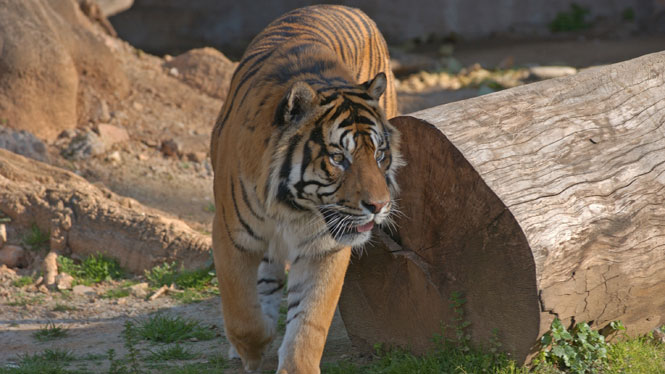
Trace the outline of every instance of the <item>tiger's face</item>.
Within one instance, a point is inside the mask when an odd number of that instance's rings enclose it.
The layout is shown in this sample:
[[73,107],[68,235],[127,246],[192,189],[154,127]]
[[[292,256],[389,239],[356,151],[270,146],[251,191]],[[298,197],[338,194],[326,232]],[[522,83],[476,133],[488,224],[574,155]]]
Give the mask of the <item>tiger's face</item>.
[[395,177],[396,169],[403,164],[399,151],[399,133],[386,119],[377,102],[386,88],[386,76],[381,73],[372,80],[360,85],[316,92],[307,83],[297,82],[284,99],[278,111],[278,118],[284,118],[282,125],[291,128],[285,134],[283,161],[279,173],[278,199],[289,204],[294,209],[311,211],[324,222],[328,233],[341,245],[359,246],[369,240],[373,226],[391,222],[390,217],[395,210],[394,198],[397,192]]

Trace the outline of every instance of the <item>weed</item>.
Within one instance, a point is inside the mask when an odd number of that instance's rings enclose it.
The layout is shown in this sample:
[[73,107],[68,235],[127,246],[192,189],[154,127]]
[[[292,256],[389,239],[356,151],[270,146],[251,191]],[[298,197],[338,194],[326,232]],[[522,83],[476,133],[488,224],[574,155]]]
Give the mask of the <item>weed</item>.
[[116,299],[119,298],[126,297],[130,295],[130,290],[126,288],[116,288],[114,289],[110,289],[105,292],[102,296],[104,298]]
[[[207,269],[189,270],[182,269],[182,266],[179,270],[175,262],[173,263],[166,263],[153,267],[150,271],[146,271],[145,276],[152,287],[160,287],[164,285],[169,285],[174,284],[182,289],[188,290],[188,289],[200,291],[206,290],[215,283],[215,272]],[[196,299],[195,294],[189,294],[184,298]]]
[[56,363],[67,363],[73,361],[75,358],[72,352],[70,351],[58,349],[50,350],[52,349],[45,349],[43,353],[30,355],[28,354],[20,356],[22,363],[28,363],[38,361],[42,361]]
[[200,291],[193,289],[186,289],[182,292],[174,293],[170,294],[171,297],[180,302],[186,304],[197,303],[202,301],[216,294],[215,291],[216,291],[218,295],[218,290],[212,289]]
[[33,278],[29,276],[21,276],[21,277],[13,281],[12,284],[14,287],[18,287],[21,288],[30,285],[34,282]]
[[169,347],[165,347],[160,349],[156,351],[151,351],[151,354],[147,358],[147,360],[152,361],[156,361],[181,360],[190,360],[198,356],[184,348],[179,344],[176,343],[175,345]]
[[629,22],[633,22],[635,19],[635,12],[633,8],[629,7],[626,7],[622,12],[622,19],[625,21]]
[[139,360],[139,352],[136,346],[138,342],[139,338],[137,332],[134,328],[133,322],[129,321],[125,321],[124,328],[122,333],[125,347],[128,351],[127,361],[129,366],[127,372],[131,374],[141,374],[142,370],[140,369]]
[[19,290],[16,295],[11,302],[8,302],[7,305],[12,306],[21,306],[41,304],[44,302],[44,294],[29,295]]
[[549,26],[552,32],[558,32],[579,31],[587,28],[591,25],[585,21],[590,12],[589,9],[574,3],[570,4],[570,11],[566,12],[559,12]]
[[201,326],[198,321],[188,320],[178,316],[171,316],[158,313],[145,320],[141,321],[137,327],[138,333],[142,338],[153,342],[168,343],[179,342],[187,339],[194,338],[201,340],[209,340],[214,338],[215,333],[208,328]]
[[209,213],[214,213],[216,209],[214,203],[211,202],[207,204],[209,205],[204,206],[203,210]]
[[[536,364],[544,362],[552,364],[561,369],[565,369],[572,373],[578,374],[593,373],[601,372],[607,368],[608,358],[607,354],[609,346],[605,341],[605,337],[597,331],[591,329],[587,323],[577,323],[569,332],[563,325],[559,319],[555,318],[551,325],[551,329],[541,338],[542,349],[537,358]],[[617,327],[624,327],[620,323],[614,325]]]
[[69,369],[65,368],[71,361],[75,360],[74,355],[69,351],[57,349],[52,350],[48,349],[43,352],[38,354],[28,354],[19,356],[20,362],[16,367],[0,367],[0,374],[82,374],[88,372]]
[[79,309],[75,307],[70,305],[58,303],[56,303],[55,307],[53,307],[52,311],[64,312],[69,311],[74,311]]
[[63,338],[68,335],[67,330],[61,326],[57,326],[54,322],[51,321],[37,331],[34,332],[32,336],[39,341],[43,342],[58,339]]
[[24,235],[22,241],[25,246],[33,250],[39,251],[45,249],[49,240],[50,236],[50,232],[42,232],[38,226],[34,222],[30,228],[29,232]]
[[88,257],[79,264],[76,264],[72,259],[65,257],[58,257],[58,264],[61,271],[72,275],[77,283],[82,284],[89,285],[115,279],[121,278],[124,274],[117,261],[99,254]]
[[279,315],[277,324],[277,328],[278,332],[283,333],[285,332],[286,326],[287,306],[283,302],[280,306]]

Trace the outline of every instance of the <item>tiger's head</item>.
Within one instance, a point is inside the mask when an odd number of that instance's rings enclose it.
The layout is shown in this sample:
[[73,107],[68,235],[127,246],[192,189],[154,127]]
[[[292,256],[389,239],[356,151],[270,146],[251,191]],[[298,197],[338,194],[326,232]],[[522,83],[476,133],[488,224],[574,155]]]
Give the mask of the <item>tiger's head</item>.
[[399,151],[400,135],[397,129],[386,120],[383,110],[379,106],[379,99],[386,89],[387,81],[385,73],[379,73],[374,79],[359,85],[342,85],[338,87],[315,90],[311,85],[303,81],[297,82],[287,92],[276,111],[275,124],[281,129],[277,154],[273,159],[273,180],[278,180],[275,193],[276,199],[296,210],[312,212],[324,222],[328,232],[337,243],[344,245],[359,246],[369,240],[373,226],[390,223],[390,215],[395,212],[395,197],[398,191],[396,180],[396,170],[404,164]]

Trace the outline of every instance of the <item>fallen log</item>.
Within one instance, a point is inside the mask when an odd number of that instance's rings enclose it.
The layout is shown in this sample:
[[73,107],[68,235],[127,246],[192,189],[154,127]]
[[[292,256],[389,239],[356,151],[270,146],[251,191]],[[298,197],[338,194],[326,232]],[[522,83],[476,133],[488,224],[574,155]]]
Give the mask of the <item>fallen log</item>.
[[134,200],[119,196],[104,188],[93,185],[71,172],[0,149],[0,212],[12,219],[7,228],[17,232],[34,224],[44,233],[49,233],[49,246],[52,251],[74,254],[83,257],[98,253],[117,259],[122,267],[133,273],[140,273],[162,263],[176,261],[188,268],[204,267],[210,258],[211,239],[193,230],[183,222],[156,210],[143,206]]
[[340,311],[353,344],[364,350],[379,342],[409,347],[418,353],[430,349],[432,335],[441,332],[441,324],[453,326],[455,314],[449,303],[457,291],[467,301],[462,307],[469,325],[466,329],[476,343],[487,343],[495,330],[503,348],[519,361],[527,359],[556,316],[568,325],[585,320],[598,329],[615,320],[622,320],[629,334],[643,334],[665,322],[665,110],[665,53],[658,53],[617,64],[585,70],[573,76],[540,82],[464,101],[436,107],[391,120],[403,133],[403,151],[409,164],[399,174],[401,215],[397,220],[398,230],[390,235],[381,234],[363,256],[352,258],[340,302]]

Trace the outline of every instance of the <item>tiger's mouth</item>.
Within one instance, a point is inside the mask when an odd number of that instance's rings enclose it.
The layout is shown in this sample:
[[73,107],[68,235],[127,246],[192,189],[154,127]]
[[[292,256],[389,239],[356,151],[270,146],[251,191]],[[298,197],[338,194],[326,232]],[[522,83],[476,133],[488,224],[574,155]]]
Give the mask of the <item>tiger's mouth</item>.
[[357,215],[338,211],[322,210],[321,212],[329,232],[334,239],[339,241],[350,237],[362,235],[371,231],[376,223],[377,216],[373,215]]

